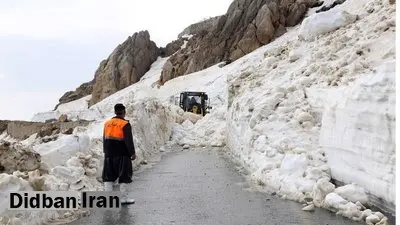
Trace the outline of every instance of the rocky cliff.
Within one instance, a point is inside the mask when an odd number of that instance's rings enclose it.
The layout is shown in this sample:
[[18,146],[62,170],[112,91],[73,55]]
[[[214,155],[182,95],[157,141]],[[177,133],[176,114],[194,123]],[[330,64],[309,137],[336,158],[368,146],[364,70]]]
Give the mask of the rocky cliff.
[[93,90],[93,85],[95,81],[96,80],[92,80],[92,81],[85,83],[80,86],[74,91],[69,91],[64,94],[59,100],[59,104],[54,108],[57,109],[60,104],[68,103],[69,102],[74,101],[81,98],[91,94]]
[[159,82],[163,84],[167,81],[176,77],[198,71],[220,62],[225,61],[233,61],[268,43],[285,32],[285,27],[296,25],[301,21],[309,8],[317,5],[317,1],[309,0],[300,1],[292,0],[235,0],[230,6],[226,14],[217,18],[217,23],[208,23],[211,25],[210,32],[201,32],[197,34],[189,42],[186,48],[181,50],[172,56],[165,65]]
[[189,38],[187,37],[178,37],[178,39],[173,41],[166,45],[166,47],[161,47],[160,50],[160,56],[163,57],[167,57],[172,55],[181,49],[185,44],[185,42],[188,42]]
[[[317,0],[235,0],[230,6],[226,14],[221,16],[211,18],[189,26],[182,33],[178,35],[179,39],[172,42],[163,48],[158,48],[155,43],[150,40],[150,34],[146,31],[138,32],[119,45],[107,59],[101,62],[93,80],[82,85],[74,91],[67,92],[59,99],[60,105],[83,97],[92,94],[89,107],[114,93],[138,81],[149,69],[158,56],[164,57],[171,56],[164,66],[160,79],[160,85],[176,77],[198,71],[223,61],[233,61],[268,43],[285,32],[285,27],[296,25],[302,20],[308,8],[318,5]],[[194,35],[191,39],[184,36],[189,34]]]
[[149,69],[152,63],[156,60],[159,55],[159,50],[155,43],[151,41],[148,31],[141,31],[143,32],[136,33],[130,37],[123,43],[119,45],[109,57],[108,59],[102,61],[95,74],[95,82],[93,87],[92,98],[88,105],[92,105],[114,93],[140,80],[140,79]]
[[184,29],[178,36],[180,38],[184,37],[186,35],[193,35],[198,34],[205,31],[210,32],[211,32],[211,29],[217,24],[220,17],[221,16],[216,16],[218,17],[213,17],[202,21],[191,25]]
[[115,49],[107,59],[102,61],[95,73],[95,78],[91,81],[83,84],[74,91],[67,92],[59,99],[59,104],[70,102],[88,95],[92,94],[92,97],[89,103],[89,106],[94,104],[114,93],[140,80],[140,79],[149,69],[151,65],[157,58],[160,54],[160,50],[153,41],[150,40],[150,36],[148,31],[142,31],[132,35]]

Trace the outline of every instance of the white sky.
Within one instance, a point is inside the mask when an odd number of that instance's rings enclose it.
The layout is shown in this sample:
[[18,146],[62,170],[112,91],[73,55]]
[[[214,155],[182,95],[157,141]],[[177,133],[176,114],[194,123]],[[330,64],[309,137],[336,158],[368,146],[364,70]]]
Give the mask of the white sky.
[[228,7],[232,0],[170,0],[166,1],[160,0],[71,0],[26,0],[10,1],[0,0],[0,35],[23,35],[38,38],[56,38],[80,40],[81,36],[87,37],[90,33],[95,32],[104,31],[124,33],[130,35],[137,31],[147,29],[158,45],[164,45],[175,38],[187,26],[204,18],[223,14],[227,11]]
[[224,14],[233,0],[141,0],[33,0],[22,0],[14,1],[0,0],[0,119],[13,119],[30,120],[34,113],[53,109],[64,92],[74,89],[84,82],[91,80],[97,67],[101,60],[107,58],[114,48],[135,32],[143,30],[148,30],[152,39],[160,48],[176,38],[179,33],[186,27],[205,18]]

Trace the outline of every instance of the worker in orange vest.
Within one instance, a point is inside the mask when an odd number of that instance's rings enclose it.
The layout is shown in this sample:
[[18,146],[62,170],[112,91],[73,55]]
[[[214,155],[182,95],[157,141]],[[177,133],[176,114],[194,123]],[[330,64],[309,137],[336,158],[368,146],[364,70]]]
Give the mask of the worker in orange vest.
[[135,199],[128,199],[128,193],[129,185],[132,181],[133,170],[131,161],[136,159],[135,148],[133,143],[132,130],[131,126],[128,120],[125,120],[126,111],[124,104],[115,104],[114,109],[116,116],[106,121],[104,125],[103,142],[103,151],[105,155],[102,177],[105,191],[113,191],[113,185],[117,178],[120,185],[121,199],[121,204],[133,204]]

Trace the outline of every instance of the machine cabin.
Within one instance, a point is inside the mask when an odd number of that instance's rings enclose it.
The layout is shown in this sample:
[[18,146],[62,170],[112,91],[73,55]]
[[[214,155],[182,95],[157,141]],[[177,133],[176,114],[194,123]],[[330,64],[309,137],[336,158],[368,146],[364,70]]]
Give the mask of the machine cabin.
[[204,116],[208,113],[209,113],[208,109],[210,109],[208,95],[204,92],[182,92],[180,95],[179,106],[186,112],[191,112],[197,114],[201,114]]

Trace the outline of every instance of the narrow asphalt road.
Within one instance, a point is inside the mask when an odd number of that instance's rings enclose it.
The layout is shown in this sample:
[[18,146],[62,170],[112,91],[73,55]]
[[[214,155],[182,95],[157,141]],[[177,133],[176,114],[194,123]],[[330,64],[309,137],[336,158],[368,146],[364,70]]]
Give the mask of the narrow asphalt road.
[[254,191],[249,191],[251,189],[243,176],[239,175],[234,164],[217,151],[196,150],[168,153],[163,156],[160,162],[136,175],[131,190],[130,196],[136,199],[136,204],[123,207],[120,211],[113,212],[95,211],[89,216],[70,223],[72,225],[94,224],[99,225],[103,224],[122,225],[128,224],[141,225],[189,225],[193,224],[200,225],[287,225],[291,224],[318,225],[340,225],[361,224],[336,215],[320,208],[313,212],[305,212],[301,210],[302,205],[291,201],[282,200],[277,197]]

